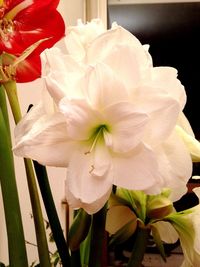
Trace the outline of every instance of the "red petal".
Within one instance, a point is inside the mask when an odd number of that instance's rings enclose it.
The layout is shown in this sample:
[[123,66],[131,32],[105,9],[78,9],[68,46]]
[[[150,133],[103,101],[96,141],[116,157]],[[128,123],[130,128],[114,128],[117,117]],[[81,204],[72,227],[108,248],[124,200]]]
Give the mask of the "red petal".
[[[58,8],[57,7],[59,3],[59,0],[49,0],[45,1],[39,0],[32,0],[32,4],[30,5],[36,4],[34,3],[38,4],[37,3],[41,5],[50,5],[54,8]],[[4,4],[7,11],[11,10],[12,9],[17,5],[22,2],[24,2],[24,0],[4,0]],[[42,3],[43,2],[45,3]]]
[[[50,47],[54,44],[64,35],[65,29],[64,21],[59,13],[56,9],[59,2],[58,0],[49,0],[43,1],[39,0],[35,0],[32,5],[21,11],[17,15],[14,20],[14,32],[7,36],[7,40],[3,40],[3,37],[0,43],[0,51],[4,51],[11,54],[17,55],[21,54],[24,50],[32,44],[41,39],[50,38],[50,40],[42,44],[38,50],[38,53],[42,52],[45,48]],[[21,2],[22,1],[10,1],[14,4]]]
[[17,66],[16,75],[16,81],[19,83],[29,82],[41,77],[41,63],[40,56],[38,55],[34,56],[31,56]]

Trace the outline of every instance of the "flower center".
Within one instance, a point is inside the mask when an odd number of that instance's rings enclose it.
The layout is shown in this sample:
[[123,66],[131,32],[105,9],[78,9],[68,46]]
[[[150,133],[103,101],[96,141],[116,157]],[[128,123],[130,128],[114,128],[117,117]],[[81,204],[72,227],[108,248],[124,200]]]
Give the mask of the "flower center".
[[9,19],[4,18],[0,20],[0,37],[5,41],[9,40],[8,39],[9,34],[12,34],[13,32],[14,26],[13,21]]
[[92,139],[92,144],[90,149],[88,150],[90,151],[85,152],[85,156],[86,155],[92,152],[99,140],[100,141],[104,139],[104,133],[109,131],[109,129],[107,125],[103,124],[95,128],[90,139],[91,141]]

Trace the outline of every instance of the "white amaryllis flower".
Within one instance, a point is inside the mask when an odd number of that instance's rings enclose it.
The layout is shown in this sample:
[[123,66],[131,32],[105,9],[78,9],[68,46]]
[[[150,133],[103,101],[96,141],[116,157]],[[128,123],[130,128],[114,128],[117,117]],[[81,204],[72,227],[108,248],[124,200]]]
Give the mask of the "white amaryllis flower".
[[[177,70],[167,67],[153,68],[151,58],[145,47],[141,45],[137,38],[120,26],[115,25],[112,29],[92,38],[91,27],[86,26],[86,31],[80,39],[84,39],[84,52],[74,55],[74,49],[68,47],[71,36],[66,36],[66,49],[68,53],[64,54],[58,49],[54,48],[46,50],[43,54],[43,70],[45,85],[49,95],[50,102],[42,100],[40,104],[32,109],[17,126],[15,134],[16,138],[16,145],[14,150],[17,155],[32,158],[46,165],[67,167],[67,198],[70,205],[74,208],[82,207],[89,213],[94,213],[102,207],[108,198],[113,184],[130,189],[144,190],[151,193],[159,193],[163,187],[178,188],[175,199],[179,198],[186,189],[186,182],[191,177],[192,163],[190,155],[182,139],[176,132],[175,126],[185,104],[186,98],[184,89],[177,77]],[[88,28],[90,39],[86,42],[88,34]]]

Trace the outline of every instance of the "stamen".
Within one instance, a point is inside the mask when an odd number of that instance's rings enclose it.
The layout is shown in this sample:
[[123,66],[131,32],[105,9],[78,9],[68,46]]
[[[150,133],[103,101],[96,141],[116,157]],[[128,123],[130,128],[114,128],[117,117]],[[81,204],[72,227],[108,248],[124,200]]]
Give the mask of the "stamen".
[[88,172],[91,174],[95,168],[94,169],[94,165],[91,165],[91,170]]
[[35,2],[32,0],[25,0],[23,1],[17,5],[12,9],[8,12],[7,12],[5,16],[8,19],[12,19],[10,20],[14,19],[15,16],[22,10],[32,5]]

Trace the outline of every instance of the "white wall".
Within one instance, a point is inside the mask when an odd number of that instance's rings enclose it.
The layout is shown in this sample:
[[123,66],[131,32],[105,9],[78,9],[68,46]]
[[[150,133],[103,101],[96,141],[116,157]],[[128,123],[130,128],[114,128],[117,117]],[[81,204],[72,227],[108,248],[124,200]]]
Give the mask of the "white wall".
[[[25,237],[28,242],[35,243],[35,238],[33,222],[30,215],[31,213],[31,208],[27,186],[26,177],[23,162],[21,158],[15,157],[16,171],[17,180],[18,188],[23,220],[25,235]],[[65,195],[64,194],[65,191],[64,184],[66,173],[66,169],[52,168],[48,168],[49,177],[55,202],[62,226],[65,231],[65,206],[61,204],[61,202]],[[66,25],[75,25],[78,18],[84,18],[85,11],[84,10],[84,0],[61,0],[59,5],[59,9],[65,21]],[[31,83],[18,85],[18,92],[23,114],[25,114],[28,106],[30,103],[35,104],[39,101],[41,93],[41,84],[40,79]],[[0,262],[8,263],[7,241],[6,236],[6,231],[1,194],[0,195],[0,210],[1,214],[0,219]],[[33,261],[38,259],[37,253],[37,249],[33,246],[27,245],[28,252],[30,264]],[[14,124],[11,115],[12,128],[14,128]],[[51,250],[55,250],[52,247]]]

